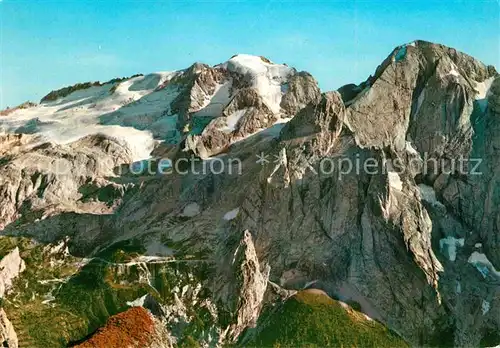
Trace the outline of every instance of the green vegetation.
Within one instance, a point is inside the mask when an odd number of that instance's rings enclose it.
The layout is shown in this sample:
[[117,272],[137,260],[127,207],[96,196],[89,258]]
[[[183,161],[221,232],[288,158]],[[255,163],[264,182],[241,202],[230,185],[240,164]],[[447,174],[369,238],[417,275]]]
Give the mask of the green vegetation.
[[[3,306],[9,318],[15,327],[21,346],[36,347],[53,347],[62,346],[67,332],[71,331],[74,326],[83,325],[80,318],[64,309],[54,306],[51,299],[61,282],[70,277],[78,270],[75,264],[76,259],[70,256],[58,255],[52,255],[48,247],[26,238],[4,237],[0,238],[0,255],[4,255],[14,248],[19,247],[21,258],[26,262],[26,269],[15,282],[11,294],[4,299]],[[56,324],[59,329],[53,329]]]
[[0,116],[7,116],[11,113],[16,111],[17,110],[27,109],[33,107],[37,105],[38,104],[28,101],[25,102],[12,108],[7,107],[6,109],[2,110],[0,110]]
[[119,187],[111,184],[103,187],[98,186],[93,183],[88,183],[81,186],[78,190],[82,195],[81,201],[86,202],[93,201],[91,200],[107,203],[108,206],[112,206],[115,200],[121,197],[122,193]]
[[402,339],[377,321],[369,320],[362,314],[350,308],[343,308],[340,303],[332,299],[323,293],[305,290],[300,292],[285,302],[266,309],[259,319],[257,328],[249,330],[243,335],[241,344],[245,346],[266,347],[404,347],[408,346]]
[[182,340],[178,345],[181,348],[199,348],[201,347],[199,343],[194,339],[190,336],[188,336]]
[[108,247],[99,252],[96,256],[101,259],[111,262],[115,263],[128,262],[134,258],[146,252],[146,250],[139,241],[134,239],[130,239],[114,243]]
[[[109,317],[129,308],[126,302],[134,300],[151,291],[149,284],[139,281],[139,270],[116,267],[105,260],[94,259],[84,265],[80,264],[81,260],[62,253],[53,253],[49,247],[24,238],[0,237],[0,256],[4,255],[17,246],[26,264],[26,269],[15,282],[13,292],[3,300],[3,305],[9,318],[13,322],[20,340],[20,346],[39,347],[62,347],[91,333],[104,324]],[[111,253],[111,257],[120,252],[116,247]],[[124,243],[123,248],[130,249],[135,246]],[[131,278],[134,282],[128,282],[123,278]]]
[[89,87],[101,86],[101,85],[99,81],[94,81],[96,82],[92,82],[78,83],[74,85],[61,88],[61,89],[52,91],[41,99],[41,103],[49,101],[53,101],[66,96],[76,91],[91,88]]
[[125,80],[140,76],[144,76],[141,74],[136,74],[129,77],[115,78],[103,83],[99,82],[100,81],[90,82],[78,83],[74,85],[61,88],[62,89],[54,90],[52,91],[41,99],[41,103],[49,101],[53,101],[67,96],[75,91],[87,89],[93,87],[99,87],[108,84],[114,84],[119,83]]
[[272,62],[267,58],[263,56],[260,56],[260,59],[264,62],[270,64],[272,64]]
[[126,80],[141,76],[145,76],[144,75],[139,73],[140,74],[135,74],[129,77],[122,77],[114,78],[110,80],[103,83],[100,84],[102,85],[109,84],[113,84],[122,82]]
[[433,327],[436,328],[433,334],[429,336],[429,334],[424,332],[421,333],[422,336],[428,336],[428,342],[429,346],[434,347],[438,347],[442,348],[449,347],[454,347],[455,330],[456,324],[449,320],[452,316],[448,314],[449,315],[441,317],[433,321]]
[[499,345],[500,345],[500,333],[493,329],[489,329],[491,330],[486,331],[480,342],[480,346],[483,347],[495,347]]
[[0,259],[1,259],[13,249],[21,242],[27,242],[23,239],[18,239],[10,237],[9,237],[4,236],[0,237]]
[[77,314],[83,317],[86,325],[72,335],[73,340],[78,339],[91,333],[105,324],[107,319],[112,315],[119,313],[129,308],[126,302],[140,297],[149,292],[149,288],[146,284],[138,282],[134,283],[122,282],[115,282],[115,272],[105,262],[98,260],[93,260],[59,289],[56,296],[58,302],[62,307],[67,308],[73,313]]
[[27,268],[15,282],[11,293],[2,302],[8,317],[13,323],[20,341],[20,346],[35,347],[63,347],[90,335],[105,324],[109,317],[129,309],[127,303],[148,294],[152,295],[160,304],[171,305],[176,304],[176,298],[181,298],[186,305],[185,312],[189,319],[185,322],[174,323],[168,328],[180,338],[179,346],[194,347],[196,342],[207,339],[208,335],[213,335],[218,323],[207,307],[199,305],[211,296],[210,291],[200,285],[211,273],[210,265],[201,258],[201,253],[190,254],[187,243],[167,241],[166,247],[173,248],[178,251],[177,257],[158,262],[141,262],[140,256],[146,251],[141,242],[135,239],[117,242],[100,252],[91,260],[83,260],[66,254],[60,250],[55,252],[55,248],[34,242],[26,238],[0,237],[0,258],[18,246]]

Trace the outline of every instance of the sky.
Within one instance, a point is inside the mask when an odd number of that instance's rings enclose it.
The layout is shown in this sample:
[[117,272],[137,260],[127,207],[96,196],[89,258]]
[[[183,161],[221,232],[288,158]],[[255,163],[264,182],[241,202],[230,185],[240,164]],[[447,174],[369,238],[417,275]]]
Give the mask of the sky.
[[465,52],[500,69],[500,0],[461,0],[418,1],[398,0],[262,1],[185,1],[40,0],[0,0],[0,109],[14,106],[27,100],[37,101],[51,90],[79,82],[111,79],[141,73],[182,69],[197,61],[213,65],[227,60],[233,55],[239,53],[262,55],[277,63],[285,63],[298,69],[310,72],[318,81],[322,90],[332,90],[348,83],[358,83],[366,79],[396,46],[419,39],[441,43]]

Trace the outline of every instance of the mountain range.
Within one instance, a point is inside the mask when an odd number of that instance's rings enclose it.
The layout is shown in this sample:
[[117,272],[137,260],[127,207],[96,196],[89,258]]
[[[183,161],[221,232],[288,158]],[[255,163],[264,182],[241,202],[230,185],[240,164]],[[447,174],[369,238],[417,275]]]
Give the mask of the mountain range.
[[0,112],[0,340],[6,347],[204,347],[227,346],[264,347],[335,347],[344,346],[377,347],[423,346],[492,347],[500,344],[500,135],[500,79],[496,69],[450,47],[423,41],[397,46],[366,81],[323,93],[312,75],[259,56],[239,54],[216,66],[196,63],[184,70],[81,83],[50,92],[38,103],[29,102]]

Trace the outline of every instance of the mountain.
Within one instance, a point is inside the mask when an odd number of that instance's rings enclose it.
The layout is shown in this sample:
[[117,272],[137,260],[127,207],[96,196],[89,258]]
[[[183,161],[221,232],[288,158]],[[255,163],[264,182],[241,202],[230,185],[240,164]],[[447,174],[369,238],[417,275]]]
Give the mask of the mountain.
[[[446,46],[420,41],[396,47],[366,81],[322,93],[312,75],[258,56],[238,55],[214,67],[197,63],[184,70],[79,84],[50,92],[38,105],[28,104],[2,112],[0,143],[0,240],[2,305],[0,337],[12,347],[60,347],[70,345],[90,346],[96,342],[119,342],[116,346],[297,346],[494,346],[500,344],[500,300],[499,163],[497,131],[500,127],[500,79],[495,68]],[[135,321],[149,330],[148,340],[129,329],[115,330]]]

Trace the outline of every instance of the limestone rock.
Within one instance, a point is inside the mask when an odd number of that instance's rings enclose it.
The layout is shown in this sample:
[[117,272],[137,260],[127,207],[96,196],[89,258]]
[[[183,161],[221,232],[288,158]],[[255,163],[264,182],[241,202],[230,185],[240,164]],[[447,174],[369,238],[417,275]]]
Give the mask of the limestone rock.
[[18,340],[17,335],[12,324],[8,319],[4,310],[0,307],[0,341],[3,347],[16,348],[18,347]]
[[270,269],[268,265],[261,266],[258,259],[253,242],[251,232],[245,231],[242,239],[234,255],[233,266],[235,268],[236,278],[239,284],[239,293],[236,308],[236,322],[229,328],[228,335],[230,341],[235,341],[245,328],[255,325],[259,315],[263,304],[263,299],[267,288]]
[[14,279],[18,277],[25,269],[25,264],[24,260],[20,256],[19,249],[17,246],[16,248],[1,258],[0,263],[0,298],[3,298],[8,290],[12,287]]

